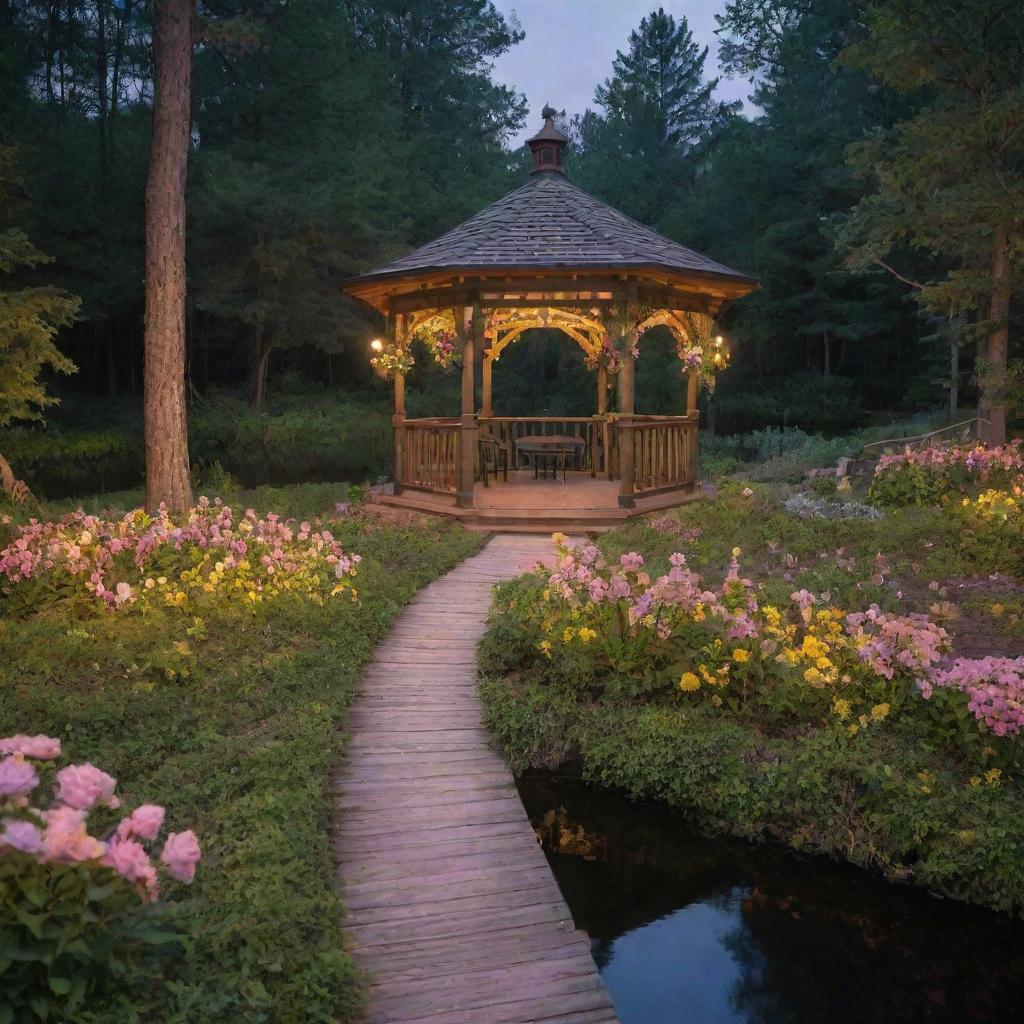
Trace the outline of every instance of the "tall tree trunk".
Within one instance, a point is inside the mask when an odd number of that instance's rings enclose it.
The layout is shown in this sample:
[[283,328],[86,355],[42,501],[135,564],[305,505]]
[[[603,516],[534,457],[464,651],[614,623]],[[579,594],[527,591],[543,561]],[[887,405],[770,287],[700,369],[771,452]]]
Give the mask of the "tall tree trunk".
[[826,330],[823,334],[823,376],[828,379],[831,375],[831,345],[829,333]]
[[263,331],[261,327],[256,347],[256,356],[250,390],[250,402],[252,409],[261,410],[265,402],[269,363],[272,347],[263,343]]
[[950,376],[949,399],[949,418],[951,423],[955,421],[958,413],[959,397],[959,369],[960,347],[956,334],[951,332],[949,341],[950,347]]
[[1009,331],[1009,317],[1011,292],[1010,253],[1008,233],[1005,225],[999,225],[995,233],[992,257],[992,283],[988,310],[989,331],[986,341],[983,366],[980,376],[981,390],[979,404],[979,416],[989,420],[988,425],[981,424],[981,436],[987,443],[997,445],[1006,443],[1006,377]]
[[153,132],[146,199],[144,422],[146,458],[146,507],[152,512],[163,502],[175,514],[191,506],[185,391],[185,188],[190,126],[190,82],[194,0],[156,0],[153,42],[155,70]]

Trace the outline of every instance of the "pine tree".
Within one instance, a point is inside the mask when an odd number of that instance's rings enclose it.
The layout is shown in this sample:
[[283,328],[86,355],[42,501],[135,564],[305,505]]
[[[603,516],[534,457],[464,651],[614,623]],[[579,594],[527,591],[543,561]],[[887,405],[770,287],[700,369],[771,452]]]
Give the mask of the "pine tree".
[[155,81],[151,159],[146,191],[145,330],[144,426],[146,457],[146,507],[153,512],[163,503],[173,513],[182,513],[192,503],[187,430],[185,383],[185,189],[190,127],[190,89],[194,0],[157,0],[154,33]]
[[692,179],[696,164],[689,158],[693,148],[723,124],[733,109],[712,99],[718,79],[704,80],[704,67],[708,52],[695,44],[685,16],[677,20],[660,8],[642,19],[638,28],[630,34],[627,52],[619,51],[613,64],[613,75],[596,89],[594,98],[602,113],[588,111],[573,123],[577,154],[573,169],[582,184],[646,223],[658,224],[675,197]]
[[[13,420],[39,418],[42,409],[55,402],[41,377],[46,369],[61,373],[74,373],[77,367],[57,349],[54,339],[58,331],[73,321],[79,305],[77,298],[51,286],[28,286],[9,290],[0,289],[0,428]],[[5,215],[5,222],[0,222],[0,274],[13,274],[20,270],[35,268],[50,261],[29,239],[22,229],[6,221],[17,205],[22,182],[14,147],[0,147],[0,209]],[[22,500],[29,492],[17,478],[0,452],[0,488],[16,500]]]
[[[888,0],[867,9],[867,37],[850,47],[844,58],[847,64],[864,69],[893,90],[924,97],[919,112],[851,149],[850,162],[873,188],[854,210],[843,234],[854,266],[881,266],[913,287],[916,300],[930,313],[947,317],[975,310],[981,368],[979,412],[987,440],[1001,444],[1006,435],[1010,309],[1014,271],[1024,263],[1024,140],[1024,24],[1018,4],[1004,0]],[[924,278],[899,267],[900,253],[925,252],[943,262],[940,272]]]

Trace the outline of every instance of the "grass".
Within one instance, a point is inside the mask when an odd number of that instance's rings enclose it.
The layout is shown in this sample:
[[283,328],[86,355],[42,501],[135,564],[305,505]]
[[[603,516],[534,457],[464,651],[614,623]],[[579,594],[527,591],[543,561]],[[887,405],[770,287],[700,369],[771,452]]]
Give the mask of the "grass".
[[[117,777],[126,803],[155,802],[167,805],[169,829],[195,828],[205,852],[194,886],[176,892],[181,943],[148,964],[146,972],[77,1020],[189,1024],[211,1021],[309,1024],[357,1020],[362,1002],[361,984],[344,947],[339,899],[333,890],[329,829],[331,772],[345,743],[344,722],[361,666],[398,611],[418,588],[479,548],[481,538],[439,521],[387,526],[357,517],[331,526],[347,549],[361,554],[358,604],[342,598],[321,606],[291,594],[251,611],[225,604],[207,607],[199,618],[160,608],[143,616],[52,609],[24,621],[0,620],[0,734],[45,732],[60,737],[74,761],[91,761]],[[258,507],[303,516],[329,508],[343,495],[329,485],[259,490],[243,498]]]
[[[757,700],[714,707],[705,699],[656,682],[639,664],[632,675],[606,674],[584,653],[544,658],[536,647],[542,635],[525,626],[520,609],[539,606],[544,581],[528,577],[499,589],[490,629],[480,652],[486,723],[516,771],[557,768],[640,799],[661,801],[709,830],[826,855],[875,869],[894,881],[911,881],[962,899],[1017,913],[1024,910],[1024,798],[1019,787],[1019,740],[995,741],[974,728],[973,718],[952,726],[933,700],[850,736],[830,712],[828,693],[797,709]],[[954,634],[954,648],[965,655],[1024,654],[1021,580],[1004,575],[1013,554],[977,534],[968,538],[956,515],[935,508],[897,509],[878,521],[801,519],[783,511],[787,488],[728,484],[716,498],[704,498],[605,534],[599,545],[610,561],[626,551],[640,551],[652,576],[667,572],[671,552],[684,551],[689,565],[713,585],[722,579],[734,548],[740,546],[742,570],[760,584],[759,601],[785,606],[792,591],[830,592],[832,602],[852,611],[876,602],[889,610],[928,612]],[[964,743],[947,739],[954,727],[975,738]],[[1003,774],[984,775],[998,764]]]

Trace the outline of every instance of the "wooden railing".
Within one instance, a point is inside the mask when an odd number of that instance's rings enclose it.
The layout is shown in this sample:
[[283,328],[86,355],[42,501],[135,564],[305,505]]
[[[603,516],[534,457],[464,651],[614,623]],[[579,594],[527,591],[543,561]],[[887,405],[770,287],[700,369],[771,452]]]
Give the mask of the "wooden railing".
[[[633,491],[636,496],[674,489],[697,481],[697,416],[636,416],[630,425],[621,425],[622,433],[630,432],[633,440]],[[620,438],[620,445],[627,443],[625,436]]]
[[401,434],[398,452],[396,479],[402,487],[454,494],[456,490],[457,476],[461,447],[461,429],[459,419],[408,419],[395,427]]
[[489,436],[508,446],[510,452],[514,453],[516,440],[529,435],[564,435],[581,438],[584,443],[578,468],[596,474],[607,472],[608,422],[604,417],[525,417],[480,416],[479,423],[482,437]]

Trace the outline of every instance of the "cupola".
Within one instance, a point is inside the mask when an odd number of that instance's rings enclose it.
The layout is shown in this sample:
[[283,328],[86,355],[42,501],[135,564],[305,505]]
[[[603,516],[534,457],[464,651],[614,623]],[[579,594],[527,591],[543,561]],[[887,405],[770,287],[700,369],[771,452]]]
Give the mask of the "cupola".
[[542,111],[544,125],[536,135],[526,141],[531,150],[533,158],[533,166],[530,173],[535,174],[548,172],[564,175],[564,152],[569,140],[554,126],[554,119],[557,113],[550,105],[545,105]]

